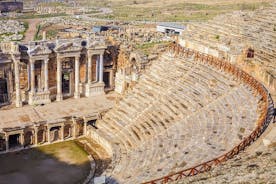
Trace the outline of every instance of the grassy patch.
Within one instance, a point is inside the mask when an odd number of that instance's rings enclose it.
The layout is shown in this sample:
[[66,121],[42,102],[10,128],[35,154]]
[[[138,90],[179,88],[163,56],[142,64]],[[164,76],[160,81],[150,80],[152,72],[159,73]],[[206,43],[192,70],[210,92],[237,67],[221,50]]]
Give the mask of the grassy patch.
[[[55,158],[59,160],[63,161],[64,158],[61,157],[66,156],[67,158],[65,159],[70,160],[76,164],[82,164],[86,162],[87,162],[87,158],[88,154],[77,144],[76,145],[75,141],[66,141],[68,142],[58,143],[54,144],[40,147],[37,148],[39,151],[45,154]],[[66,154],[61,154],[61,152],[66,152]]]
[[149,42],[141,44],[136,45],[135,48],[143,52],[144,54],[149,55],[151,50],[156,46],[159,45],[164,45],[169,43],[170,42],[161,41],[159,42]]
[[199,21],[206,20],[210,19],[219,14],[220,14],[237,10],[255,10],[263,5],[265,7],[270,5],[266,2],[252,3],[241,3],[235,4],[237,3],[225,4],[209,4],[181,3],[158,7],[151,8],[146,6],[142,8],[140,7],[130,6],[125,2],[121,4],[115,3],[114,2],[112,8],[114,12],[110,15],[99,15],[99,18],[114,19],[122,20],[127,21],[135,20],[160,21]]
[[47,38],[52,39],[50,38],[55,38],[57,36],[58,32],[57,30],[49,30],[46,32]]
[[66,14],[64,13],[57,13],[55,14],[40,14],[42,15],[38,14],[28,14],[20,16],[17,18],[24,19],[28,19],[43,18],[48,18],[53,17],[66,16]]
[[26,183],[37,183],[41,184],[56,183],[82,183],[89,173],[90,169],[90,163],[86,152],[81,148],[73,141],[66,141],[68,142],[57,143],[53,144],[30,149],[17,152],[0,155],[0,160],[1,166],[0,173],[1,183],[21,183],[20,178],[24,175],[24,181],[29,181]]
[[24,39],[26,31],[29,29],[29,23],[26,21],[24,21],[23,24],[25,28],[25,30],[19,33],[23,35],[22,41]]

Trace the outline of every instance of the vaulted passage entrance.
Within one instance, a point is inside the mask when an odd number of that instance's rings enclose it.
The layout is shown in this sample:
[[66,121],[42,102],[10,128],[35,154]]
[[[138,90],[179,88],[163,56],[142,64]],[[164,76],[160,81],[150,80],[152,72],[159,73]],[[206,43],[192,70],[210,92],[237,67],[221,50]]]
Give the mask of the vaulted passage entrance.
[[25,133],[24,138],[24,145],[27,146],[35,144],[34,143],[33,139],[33,135],[32,131],[29,131]]
[[44,143],[45,141],[45,131],[43,130],[39,130],[37,134],[37,140],[38,138],[37,143],[39,144],[40,143]]
[[74,65],[73,61],[69,59],[70,60],[62,62],[62,93],[64,97],[71,97],[73,95],[74,73]]
[[15,135],[10,135],[9,138],[9,148],[14,148],[20,146],[21,146],[20,141],[20,134],[13,134]]
[[68,72],[63,72],[62,77],[62,93],[65,94],[69,94],[70,92],[70,73]]
[[72,126],[70,124],[66,124],[68,125],[65,125],[64,130],[64,138],[70,138],[72,135]]
[[105,87],[108,88],[110,88],[110,72],[104,72],[103,78],[104,84],[105,82]]
[[0,151],[5,151],[6,150],[5,137],[4,135],[0,134]]
[[0,106],[9,102],[8,88],[7,81],[6,79],[0,79]]
[[50,141],[52,142],[60,140],[61,136],[61,127],[59,126],[55,127],[52,127],[50,130]]

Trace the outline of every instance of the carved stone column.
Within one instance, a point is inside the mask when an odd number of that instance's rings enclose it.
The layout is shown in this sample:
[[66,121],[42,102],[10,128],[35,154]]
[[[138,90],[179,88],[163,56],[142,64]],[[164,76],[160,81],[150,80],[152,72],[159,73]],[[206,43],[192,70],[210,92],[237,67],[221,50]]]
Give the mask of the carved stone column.
[[44,91],[47,92],[48,92],[49,88],[48,79],[48,60],[50,59],[45,59],[44,62]]
[[75,87],[74,98],[80,98],[79,85],[80,72],[79,71],[79,61],[80,57],[78,56],[76,57],[75,58]]
[[87,83],[90,84],[92,80],[92,55],[90,54],[88,54],[88,58],[87,73],[88,76],[87,77]]
[[64,138],[64,123],[61,127],[60,132],[61,130],[61,139],[63,142]]
[[97,56],[96,63],[96,79],[97,83],[99,79],[99,64],[100,60],[99,62],[99,56]]
[[90,90],[92,79],[92,58],[93,54],[88,53],[88,54],[87,58],[88,56],[87,71],[87,81],[85,89],[85,96],[88,97],[90,96],[90,91],[92,90]]
[[35,65],[34,67],[35,61],[31,59],[30,62],[31,77],[31,93],[34,94],[35,92]]
[[84,127],[82,128],[84,128],[83,132],[85,133],[83,133],[85,137],[87,133],[87,121],[84,122]]
[[35,126],[34,129],[34,145],[36,146],[38,143],[38,127]]
[[29,63],[30,67],[30,86],[29,99],[28,101],[29,105],[34,105],[35,101],[35,67],[34,63],[35,65],[35,60],[31,59],[30,59]]
[[74,118],[72,119],[73,123],[73,127],[72,136],[74,140],[76,137],[76,135],[77,131],[76,133],[77,124],[76,120]]
[[52,128],[48,126],[47,129],[47,135],[48,143],[51,143],[50,128]]
[[29,62],[27,66],[28,78],[28,90],[30,90],[31,85],[30,87],[31,80],[30,75],[31,71],[30,68],[30,64]]
[[41,62],[41,67],[40,78],[39,89],[40,93],[42,91],[44,91],[45,85],[45,62],[43,62],[45,61]]
[[20,61],[16,59],[14,61],[14,66],[15,80],[16,96],[16,107],[22,107],[21,93],[20,86],[20,76],[19,65]]
[[63,100],[62,89],[62,71],[61,58],[59,57],[57,57],[57,75],[56,73],[57,79],[57,90],[56,101],[61,101]]
[[24,146],[24,133],[20,133],[20,143],[23,148]]
[[6,134],[5,137],[6,148],[6,152],[10,151],[9,150],[9,135]]
[[100,54],[100,58],[99,71],[99,82],[102,83],[103,81],[103,69],[104,71],[103,67],[104,69],[103,60],[103,54]]
[[110,73],[110,87],[113,88],[114,88],[114,70],[111,70]]

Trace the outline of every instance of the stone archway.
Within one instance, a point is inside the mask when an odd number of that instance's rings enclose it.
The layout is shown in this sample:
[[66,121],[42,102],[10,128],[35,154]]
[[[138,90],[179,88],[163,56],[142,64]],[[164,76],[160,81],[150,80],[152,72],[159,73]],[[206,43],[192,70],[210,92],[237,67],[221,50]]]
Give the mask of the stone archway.
[[64,127],[64,138],[68,138],[72,137],[72,126],[70,124],[66,124]]
[[250,48],[247,50],[247,58],[254,58],[254,49]]
[[42,129],[38,131],[37,134],[37,142],[38,144],[41,143],[45,142],[45,131]]
[[61,139],[61,126],[56,126],[51,128],[50,129],[50,142],[52,142],[57,141]]
[[7,79],[3,78],[1,78],[0,81],[0,106],[3,104],[5,104],[9,102],[8,88]]
[[84,122],[82,121],[77,123],[77,127],[76,136],[80,136],[84,135]]
[[24,135],[24,146],[29,146],[34,144],[34,140],[33,142],[34,138],[33,140],[34,136],[33,138],[33,132],[31,130],[27,131]]
[[9,148],[15,148],[19,146],[21,146],[20,139],[20,134],[12,134],[14,135],[9,135]]
[[6,149],[5,135],[4,134],[0,134],[0,152],[3,151],[7,150]]

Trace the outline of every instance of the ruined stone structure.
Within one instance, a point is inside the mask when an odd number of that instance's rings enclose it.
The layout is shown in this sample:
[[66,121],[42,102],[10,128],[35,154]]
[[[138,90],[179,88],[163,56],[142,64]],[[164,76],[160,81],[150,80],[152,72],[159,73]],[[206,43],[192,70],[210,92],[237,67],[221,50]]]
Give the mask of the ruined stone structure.
[[[115,69],[113,66],[115,56],[111,54],[113,48],[105,43],[103,38],[98,39],[78,39],[49,41],[29,42],[28,44],[4,43],[1,44],[0,79],[0,107],[12,106],[21,107],[25,104],[34,105],[43,105],[48,104],[54,101],[62,101],[70,97],[77,99],[85,97],[90,97],[104,95],[105,91],[114,89],[114,79]],[[16,126],[6,123],[0,126],[1,140],[1,151],[8,151],[10,147],[22,148],[28,146],[34,146],[44,143],[50,143],[56,140],[63,140],[66,138],[75,138],[86,134],[86,123],[91,120],[96,120],[98,111],[93,115],[85,114],[79,117],[71,115],[67,117],[60,116],[53,120],[50,117],[30,122],[28,120],[31,115],[23,115]],[[1,115],[5,115],[3,111]]]
[[9,1],[0,1],[0,12],[15,12],[13,11],[21,12],[23,9],[23,2]]
[[114,77],[115,72],[113,56],[109,54],[108,48],[106,44],[99,40],[93,40],[74,39],[70,40],[57,40],[53,42],[46,41],[32,42],[28,44],[2,43],[1,48],[2,52],[1,73],[1,98],[0,105],[2,106],[11,103],[15,103],[16,107],[21,107],[23,102],[32,105],[47,104],[55,100],[60,101],[67,97],[80,98],[82,95],[87,97],[104,94],[105,88],[110,89],[114,88]]
[[[0,152],[6,152],[10,150],[10,148],[14,148],[18,149],[35,146],[43,144],[49,144],[55,141],[62,141],[76,138],[81,136],[86,135],[86,131],[87,123],[82,119],[67,117],[69,118],[60,119],[59,121],[51,122],[45,123],[47,122],[38,122],[28,126],[21,127],[5,128],[1,130],[0,137]],[[97,119],[96,117],[93,118]]]
[[[275,91],[275,31],[268,17],[275,17],[275,4],[270,8],[252,13],[238,13],[227,15],[233,18],[220,22],[216,20],[201,24],[195,23],[189,25],[187,31],[179,41],[179,44],[174,43],[156,59],[151,62],[140,53],[133,51],[133,44],[149,37],[137,37],[136,32],[116,33],[105,33],[107,37],[112,37],[112,44],[96,38],[32,42],[28,44],[1,44],[1,57],[0,98],[2,107],[12,102],[19,108],[25,103],[42,105],[37,107],[32,106],[22,107],[23,111],[6,111],[7,114],[14,114],[15,118],[10,117],[0,122],[0,151],[6,152],[13,148],[29,147],[84,136],[91,138],[105,149],[112,160],[102,175],[106,177],[107,183],[144,183],[151,184],[177,182],[183,178],[208,171],[215,166],[232,158],[257,140],[269,125],[273,117],[274,105],[270,93]],[[113,89],[121,94],[121,100],[114,104],[107,104],[104,92]],[[250,61],[260,67],[260,70],[249,70]],[[266,73],[264,78],[257,78],[261,70]],[[75,100],[67,104],[68,100]],[[265,81],[264,85],[259,81]],[[241,66],[249,72],[244,71]]]
[[145,56],[140,52],[130,51],[125,48],[121,48],[120,50],[120,54],[118,55],[117,70],[115,80],[115,91],[119,93],[122,93],[130,87],[132,87],[137,83],[142,71],[146,69],[146,68],[149,64],[149,61],[146,56]]

